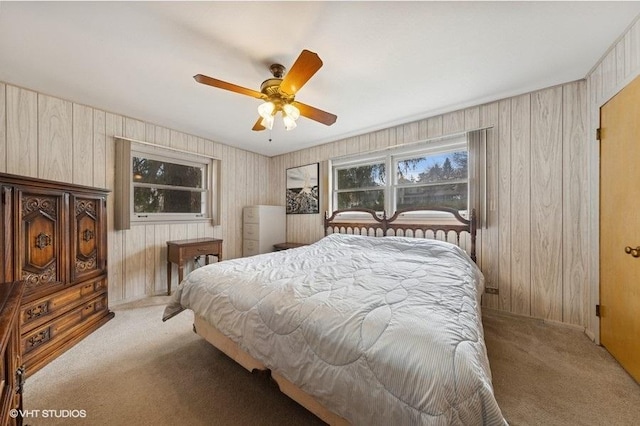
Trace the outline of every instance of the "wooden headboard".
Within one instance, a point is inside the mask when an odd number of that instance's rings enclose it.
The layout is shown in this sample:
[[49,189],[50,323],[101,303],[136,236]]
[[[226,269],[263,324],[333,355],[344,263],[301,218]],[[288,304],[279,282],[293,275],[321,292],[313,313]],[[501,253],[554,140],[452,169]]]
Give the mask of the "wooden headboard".
[[[380,217],[376,211],[369,209],[343,209],[334,211],[330,216],[328,212],[325,213],[324,224],[325,235],[332,233],[351,233],[363,235],[382,236],[388,236],[391,229],[394,235],[411,236],[415,237],[420,231],[424,237],[430,230],[436,238],[438,232],[443,232],[446,238],[450,232],[454,232],[456,237],[456,244],[460,246],[461,233],[467,232],[470,236],[470,243],[469,254],[473,261],[476,262],[476,237],[477,227],[475,213],[475,209],[472,209],[469,219],[463,218],[457,210],[445,207],[413,207],[396,211],[389,219],[384,211]],[[431,221],[410,222],[405,219],[399,220],[403,214],[411,212],[434,212],[432,211],[451,213],[457,222],[430,223]],[[356,219],[340,218],[342,213],[357,213],[369,215],[370,217]]]

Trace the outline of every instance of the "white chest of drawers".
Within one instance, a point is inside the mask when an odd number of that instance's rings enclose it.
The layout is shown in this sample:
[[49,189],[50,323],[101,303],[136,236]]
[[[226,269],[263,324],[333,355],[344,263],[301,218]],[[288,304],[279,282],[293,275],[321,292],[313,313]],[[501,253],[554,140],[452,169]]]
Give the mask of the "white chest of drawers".
[[286,218],[284,206],[258,205],[244,207],[243,212],[243,257],[270,252],[274,250],[273,245],[286,241]]

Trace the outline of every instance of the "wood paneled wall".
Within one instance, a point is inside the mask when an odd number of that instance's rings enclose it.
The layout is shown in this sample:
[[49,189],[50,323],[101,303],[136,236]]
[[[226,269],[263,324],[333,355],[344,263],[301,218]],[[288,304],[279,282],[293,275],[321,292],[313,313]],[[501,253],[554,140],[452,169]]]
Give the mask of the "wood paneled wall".
[[[114,189],[114,134],[215,156],[222,160],[221,225],[136,225],[129,231],[114,231],[112,219],[109,226],[109,277],[112,303],[164,292],[166,288],[165,240],[205,236],[224,238],[224,258],[241,256],[241,208],[253,204],[285,204],[285,169],[355,153],[365,152],[493,125],[488,132],[488,227],[481,231],[479,248],[480,264],[489,286],[499,288],[499,295],[486,295],[483,302],[487,306],[511,312],[584,326],[591,337],[598,341],[599,327],[593,308],[599,299],[598,262],[599,147],[594,132],[599,126],[599,108],[640,73],[640,24],[636,21],[594,67],[585,80],[426,119],[270,158],[126,117],[13,86],[0,83],[0,171]],[[323,235],[321,215],[288,215],[287,220],[288,241],[313,242]],[[321,210],[327,209],[327,199],[322,199]],[[109,208],[113,213],[113,201],[110,197]]]
[[[497,309],[582,326],[586,324],[589,263],[586,239],[588,229],[587,124],[586,81],[571,83],[358,136],[271,158],[271,203],[283,204],[285,200],[285,172],[287,168],[330,159],[353,153],[362,153],[480,128],[491,127],[487,134],[487,227],[479,232],[479,264],[485,276],[487,286],[500,289],[498,295],[484,295],[483,305]],[[321,215],[288,215],[287,220],[288,241],[310,243],[323,236]]]
[[[15,174],[78,184],[114,189],[115,157],[114,136],[121,136],[216,157],[221,160],[220,225],[214,227],[207,223],[170,225],[134,225],[128,231],[115,231],[113,225],[113,195],[108,198],[109,223],[108,252],[110,303],[117,303],[166,292],[166,240],[205,237],[223,238],[223,257],[227,259],[242,256],[241,220],[242,208],[247,205],[266,204],[268,196],[268,180],[258,178],[269,175],[270,158],[137,120],[0,82],[0,171]],[[177,281],[176,267],[174,271],[174,288]]]
[[[590,314],[587,319],[587,332],[593,340],[599,343],[599,320],[595,315],[594,308],[599,302],[599,196],[600,189],[599,182],[599,143],[596,139],[596,130],[600,125],[600,108],[631,81],[640,75],[640,18],[636,18],[634,22],[614,43],[586,77],[589,110],[588,115],[589,126],[588,137],[588,154],[589,194],[590,202],[588,211],[589,227],[585,242],[591,267],[590,276],[590,285],[588,286]],[[638,119],[634,117],[629,119]]]

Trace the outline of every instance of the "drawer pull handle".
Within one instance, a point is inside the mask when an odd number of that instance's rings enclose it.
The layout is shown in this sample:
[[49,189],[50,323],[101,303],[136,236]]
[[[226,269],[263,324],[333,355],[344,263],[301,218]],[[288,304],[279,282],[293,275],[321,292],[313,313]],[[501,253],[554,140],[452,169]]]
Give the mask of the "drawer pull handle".
[[50,340],[51,336],[50,331],[50,327],[40,331],[33,335],[27,339],[27,351],[42,344],[49,340]]
[[25,311],[26,321],[34,320],[40,317],[49,313],[49,303],[50,302],[46,301],[33,307]]

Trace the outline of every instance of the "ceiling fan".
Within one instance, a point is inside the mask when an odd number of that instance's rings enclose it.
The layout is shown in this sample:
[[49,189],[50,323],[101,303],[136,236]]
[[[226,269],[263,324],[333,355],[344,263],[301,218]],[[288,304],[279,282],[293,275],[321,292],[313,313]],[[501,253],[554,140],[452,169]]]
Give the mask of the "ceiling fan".
[[300,115],[329,126],[336,122],[337,116],[294,100],[299,89],[322,67],[323,63],[317,54],[308,50],[303,50],[285,76],[285,66],[278,64],[271,64],[270,69],[273,76],[262,83],[259,92],[254,90],[216,79],[200,74],[195,75],[194,79],[199,83],[260,99],[266,101],[258,107],[259,118],[251,130],[261,131],[267,128],[272,130],[275,115],[281,111],[286,131],[296,127],[296,121]]

